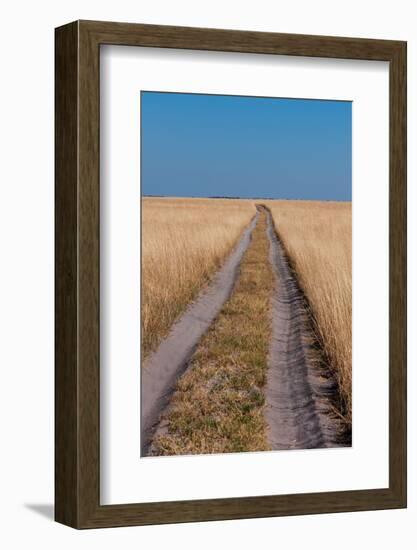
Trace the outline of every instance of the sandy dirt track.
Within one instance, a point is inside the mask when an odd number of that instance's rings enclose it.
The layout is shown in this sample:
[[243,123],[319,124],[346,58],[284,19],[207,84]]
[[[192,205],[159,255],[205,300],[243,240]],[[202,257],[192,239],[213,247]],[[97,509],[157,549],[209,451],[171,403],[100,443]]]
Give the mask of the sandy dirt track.
[[141,455],[146,456],[154,454],[152,441],[156,434],[163,434],[168,428],[165,416],[176,381],[184,373],[201,338],[210,326],[232,293],[242,258],[250,243],[251,235],[257,223],[261,210],[265,212],[267,220],[267,236],[270,244],[269,257],[275,277],[275,289],[271,298],[272,333],[268,356],[268,371],[265,388],[265,415],[269,447],[273,450],[321,448],[345,446],[351,442],[344,437],[342,421],[334,414],[333,401],[338,392],[337,383],[325,363],[319,349],[313,349],[316,343],[307,311],[305,299],[275,229],[270,210],[258,204],[256,214],[223,266],[215,276],[211,283],[186,310],[172,328],[167,338],[162,341],[157,350],[148,357],[141,369]]
[[276,234],[270,212],[267,209],[267,232],[270,243],[270,260],[276,276],[276,291],[271,301],[272,317],[272,335],[269,353],[269,366],[265,391],[266,403],[265,413],[268,426],[268,438],[271,449],[297,449],[335,447],[341,445],[341,424],[332,412],[331,400],[337,390],[336,383],[331,374],[320,362],[319,358],[312,349],[312,333],[308,323],[304,302],[304,298],[289,264],[282,245]]
[[167,405],[176,381],[186,368],[188,362],[200,339],[209,327],[232,292],[241,260],[250,242],[251,235],[259,216],[257,212],[223,266],[217,273],[209,286],[203,290],[195,301],[189,305],[185,312],[173,326],[167,338],[163,340],[156,351],[149,356],[142,366],[141,371],[141,455],[146,456],[149,452],[150,444],[161,414]]

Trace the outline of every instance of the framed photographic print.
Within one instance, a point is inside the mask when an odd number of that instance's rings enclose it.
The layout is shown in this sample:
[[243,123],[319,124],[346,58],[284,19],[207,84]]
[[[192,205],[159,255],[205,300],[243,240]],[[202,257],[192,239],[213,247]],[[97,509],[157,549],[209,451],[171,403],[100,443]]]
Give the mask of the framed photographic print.
[[406,507],[406,42],[85,21],[76,21],[56,29],[56,521],[77,528],[89,528],[396,508]]

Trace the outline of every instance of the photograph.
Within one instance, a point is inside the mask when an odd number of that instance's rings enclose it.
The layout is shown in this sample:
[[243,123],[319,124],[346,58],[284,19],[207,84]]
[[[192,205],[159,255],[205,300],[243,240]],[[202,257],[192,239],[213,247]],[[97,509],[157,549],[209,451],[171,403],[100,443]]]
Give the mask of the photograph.
[[352,446],[352,101],[144,91],[140,93],[141,259],[141,388],[141,457],[348,447]]
[[0,221],[1,249],[0,347],[1,383],[1,550],[172,550],[259,549],[277,544],[293,550],[359,550],[367,544],[378,550],[416,549],[417,491],[417,307],[417,153],[417,120],[417,2],[337,4],[328,0],[289,2],[158,0],[144,2],[81,0],[43,4],[22,0],[2,3],[2,141]]

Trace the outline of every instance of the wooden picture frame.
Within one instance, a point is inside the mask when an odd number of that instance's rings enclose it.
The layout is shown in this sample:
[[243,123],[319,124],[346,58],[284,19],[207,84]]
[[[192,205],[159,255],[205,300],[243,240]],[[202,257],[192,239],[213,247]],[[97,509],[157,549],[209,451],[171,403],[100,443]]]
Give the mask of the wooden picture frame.
[[[56,258],[55,485],[55,521],[77,528],[90,528],[263,517],[398,508],[406,507],[406,42],[394,41],[148,25],[85,21],[77,21],[56,29],[56,166]],[[389,488],[317,493],[115,505],[100,505],[99,489],[100,485],[99,448],[100,443],[99,268],[99,64],[100,46],[105,44],[281,55],[387,61],[389,65],[390,98],[389,147],[389,395]]]

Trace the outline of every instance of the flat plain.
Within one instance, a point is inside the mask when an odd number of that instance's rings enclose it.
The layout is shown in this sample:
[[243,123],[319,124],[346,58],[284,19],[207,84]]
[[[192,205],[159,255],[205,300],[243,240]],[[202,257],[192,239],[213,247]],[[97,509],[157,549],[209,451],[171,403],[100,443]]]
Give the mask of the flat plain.
[[[217,274],[240,240],[252,219],[251,239],[235,273],[231,292],[205,334],[192,344],[193,352],[184,362],[171,389],[168,406],[162,406],[155,421],[153,442],[145,454],[192,454],[349,445],[351,440],[351,203],[309,201],[167,198],[146,198],[142,199],[142,368],[146,369],[148,359],[169,336],[173,326],[186,316],[190,305],[203,293],[208,296]],[[304,408],[304,418],[315,416],[311,435],[299,411]],[[300,333],[298,348],[290,353],[292,332]],[[286,314],[283,308],[288,301],[294,302]],[[273,346],[274,334],[282,344]],[[274,261],[274,247],[281,252]],[[292,317],[282,324],[281,315]]]

